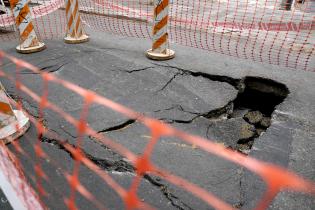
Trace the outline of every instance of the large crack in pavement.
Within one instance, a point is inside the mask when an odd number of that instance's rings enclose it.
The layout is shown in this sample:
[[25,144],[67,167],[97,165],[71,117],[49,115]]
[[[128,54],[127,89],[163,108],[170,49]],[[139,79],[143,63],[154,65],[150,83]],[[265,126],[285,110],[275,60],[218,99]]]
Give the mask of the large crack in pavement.
[[[84,155],[87,158],[93,162],[102,169],[108,172],[114,172],[127,173],[135,175],[135,169],[133,165],[128,162],[124,160],[122,156],[120,160],[113,161],[109,159],[100,159],[88,154],[85,150],[81,148],[80,150]],[[166,184],[163,184],[159,178],[154,178],[148,174],[144,174],[143,178],[148,182],[154,186],[157,187],[170,203],[173,206],[178,209],[182,210],[186,209],[191,210],[193,209],[182,201],[175,195],[174,195]],[[65,144],[74,148],[75,150],[76,146],[72,144],[65,140],[59,140],[45,136],[41,136],[39,141],[58,147],[58,149],[65,151],[73,160],[74,158],[69,150],[66,149]]]
[[[229,84],[235,88],[238,92],[237,96],[232,100],[227,102],[224,106],[201,113],[186,110],[180,103],[164,109],[153,110],[154,113],[161,113],[174,110],[191,114],[193,117],[186,120],[167,118],[158,118],[166,123],[175,124],[188,124],[192,123],[199,118],[205,118],[212,122],[225,124],[227,121],[231,121],[235,119],[241,119],[245,121],[245,128],[242,132],[247,133],[239,139],[236,145],[225,145],[248,155],[255,140],[266,131],[271,124],[271,117],[276,106],[283,102],[289,92],[285,85],[274,81],[262,78],[248,77],[240,79],[236,79],[226,76],[205,74],[204,72],[195,72],[176,67],[177,66],[163,65],[154,63],[155,66],[172,69],[176,71],[173,75],[156,93],[165,91],[174,80],[178,77],[192,76],[193,77],[201,77],[210,80]],[[115,154],[121,157],[116,160],[102,158],[98,158],[83,150],[84,155],[105,171],[110,172],[114,171],[119,172],[135,174],[135,168],[118,154],[111,150]],[[144,179],[159,189],[171,204],[178,209],[193,209],[177,195],[175,195],[167,184],[163,184],[159,179],[146,174]],[[135,123],[136,119],[128,119],[120,123],[98,130],[98,133],[108,133],[120,131]],[[66,142],[61,142],[55,139],[42,136],[41,141],[55,146],[71,155],[63,145]],[[124,70],[120,71],[130,74],[145,71],[153,71],[155,67],[147,67],[129,70]],[[25,100],[21,99],[23,103],[27,105],[26,109],[34,116],[38,118],[38,113],[34,114],[35,107]],[[233,206],[237,207],[241,207],[243,202],[241,192],[239,202]],[[60,128],[71,137],[75,138],[77,137],[68,132],[66,128]],[[207,137],[210,132],[211,124],[210,124],[207,131]],[[105,149],[110,150],[105,145],[99,144]],[[64,64],[56,69],[60,69]],[[240,189],[242,184],[240,179]],[[264,106],[259,105],[263,102]],[[43,70],[49,69],[49,66]],[[70,144],[74,147],[76,145]]]
[[[245,129],[240,131],[244,133],[249,132],[249,135],[244,134],[237,143],[237,146],[232,148],[244,153],[248,154],[254,142],[262,133],[266,131],[271,124],[271,116],[277,105],[284,101],[289,92],[285,85],[271,80],[262,78],[246,77],[242,79],[234,79],[226,76],[210,75],[200,72],[193,72],[175,67],[171,66],[162,66],[164,67],[173,68],[179,71],[158,91],[162,91],[178,76],[190,75],[196,77],[202,76],[212,80],[229,83],[238,90],[238,95],[233,101],[229,101],[225,106],[205,113],[198,113],[186,111],[181,105],[177,105],[161,110],[156,110],[153,112],[158,112],[169,111],[175,109],[197,115],[190,120],[185,121],[181,120],[162,118],[160,120],[170,123],[192,123],[196,118],[203,117],[214,121],[221,120],[230,120],[234,118],[240,117],[247,122]],[[146,175],[146,179],[149,179],[151,183],[158,187],[162,187],[164,195],[169,199],[173,198],[178,202],[178,196],[168,192],[170,192],[168,188],[150,177],[151,176]],[[116,131],[135,122],[134,120],[129,120],[130,123],[119,125],[99,132],[105,132]],[[242,192],[239,193],[240,201],[233,206],[237,208],[241,208],[244,202],[242,196]],[[179,209],[187,209],[184,207],[192,208],[184,202],[180,201],[180,205],[184,205]],[[265,101],[265,107],[258,105],[263,101]],[[242,185],[242,181],[240,178],[239,184],[240,190]],[[209,128],[206,132],[208,137]],[[179,207],[178,203],[175,207]],[[243,168],[240,172],[243,173]],[[174,199],[172,203],[174,206]]]
[[105,133],[113,131],[121,130],[136,122],[137,121],[133,119],[129,119],[122,123],[111,127],[106,128],[97,132],[98,133]]
[[190,75],[194,77],[198,77],[200,76],[208,79],[212,81],[216,81],[230,84],[230,85],[239,90],[245,87],[243,87],[242,79],[236,79],[228,76],[222,75],[214,75],[202,72],[194,71],[186,69],[181,68],[176,66],[168,65],[170,64],[165,63],[165,65],[156,63],[152,63],[156,66],[166,68],[174,69],[178,71],[179,75]]
[[[133,165],[124,160],[122,156],[120,156],[120,160],[116,160],[104,159],[97,158],[88,153],[83,149],[81,147],[80,151],[84,154],[84,156],[90,160],[102,169],[108,172],[114,172],[127,173],[135,175],[135,169]],[[169,201],[171,205],[178,209],[183,210],[187,209],[191,210],[193,209],[183,202],[175,195],[174,195],[166,184],[163,184],[159,178],[154,178],[147,174],[144,174],[143,178],[149,183],[158,188],[165,197]],[[76,147],[75,145],[71,144],[66,140],[60,140],[46,136],[42,135],[38,138],[42,143],[46,143],[56,147],[61,150],[68,154],[73,160],[74,158],[70,151],[66,149],[65,144],[75,149]],[[28,101],[16,95],[10,94],[10,98],[11,97],[18,101],[22,102],[24,108],[26,108],[26,112],[33,117],[39,120],[39,114],[34,114],[34,110],[30,110],[29,108],[36,109],[36,107],[32,106]],[[120,130],[136,122],[135,120],[128,120],[121,124],[99,131],[98,133],[103,133]],[[56,130],[50,130],[46,133],[53,133],[58,134],[55,136],[60,136]],[[61,127],[60,128],[70,136],[76,139],[76,137],[71,135],[71,134]],[[104,145],[103,146],[104,148],[113,152],[112,150]],[[119,154],[114,152],[117,156]]]
[[168,123],[190,123],[201,116],[211,120],[226,119],[232,119],[240,116],[240,111],[242,116],[241,116],[248,124],[242,128],[244,135],[238,141],[239,146],[232,149],[236,149],[244,153],[248,153],[253,144],[254,140],[259,137],[262,133],[266,131],[271,124],[271,116],[276,106],[283,102],[289,93],[288,88],[284,85],[275,81],[268,79],[256,77],[245,77],[241,79],[236,79],[226,76],[207,74],[203,72],[196,72],[169,65],[165,65],[154,63],[154,65],[166,68],[176,69],[177,71],[174,75],[159,91],[163,91],[169,84],[173,82],[176,77],[189,75],[195,77],[203,77],[213,81],[217,81],[227,83],[231,85],[238,90],[237,96],[233,101],[229,101],[225,106],[210,111],[206,113],[187,112],[180,104],[167,109],[155,111],[158,112],[175,109],[197,115],[189,120],[179,120],[163,118],[159,119]]

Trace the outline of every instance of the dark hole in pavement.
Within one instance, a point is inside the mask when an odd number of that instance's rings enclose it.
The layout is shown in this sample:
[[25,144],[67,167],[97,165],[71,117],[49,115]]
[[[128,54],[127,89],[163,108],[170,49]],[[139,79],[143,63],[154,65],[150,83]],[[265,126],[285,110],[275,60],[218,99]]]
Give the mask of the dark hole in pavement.
[[267,79],[251,77],[247,77],[244,81],[245,88],[238,96],[234,103],[234,109],[242,108],[261,111],[260,112],[263,114],[270,117],[276,106],[284,101],[289,92],[286,86],[280,83]]
[[[205,114],[201,114],[197,117],[204,117],[215,120],[224,116],[224,119],[229,118],[243,118],[246,122],[245,130],[242,128],[240,132],[251,132],[251,134],[239,139],[238,143],[235,149],[241,152],[245,153],[249,152],[255,139],[260,136],[262,132],[266,131],[270,124],[271,116],[277,105],[283,102],[289,92],[286,86],[280,83],[268,79],[253,77],[246,77],[243,79],[236,79],[225,76],[210,75],[202,73],[192,73],[187,71],[187,74],[194,76],[202,76],[210,80],[215,81],[226,82],[233,86],[238,90],[238,94],[235,100],[229,102],[223,107]],[[108,158],[95,157],[83,150],[82,151],[88,159],[92,161],[101,168],[108,172],[113,171],[118,172],[135,173],[135,169],[132,164],[121,157],[114,151],[112,151],[108,148],[106,148],[109,154]],[[143,178],[152,185],[160,190],[172,206],[178,209],[192,209],[187,205],[185,200],[179,196],[177,192],[172,191],[172,187],[161,180],[151,175],[145,174]],[[69,142],[67,141],[62,141],[58,139],[54,139],[54,136],[41,136],[40,138],[42,142],[51,144],[68,153],[73,158],[70,152],[66,150],[64,144]],[[123,123],[99,131],[99,133],[115,131],[119,130],[136,122],[134,119],[130,119]],[[242,207],[242,202],[234,206],[236,207]],[[190,123],[194,121],[192,120],[184,123]]]
[[242,152],[247,153],[251,148],[253,144],[255,139],[268,129],[271,124],[271,119],[273,111],[276,109],[276,106],[283,102],[289,93],[288,89],[285,85],[272,80],[268,79],[253,77],[246,77],[243,82],[243,89],[239,93],[237,97],[234,102],[234,106],[233,113],[228,117],[232,118],[235,113],[242,113],[244,120],[251,125],[240,132],[251,132],[253,135],[247,135],[251,137],[243,139],[239,139],[238,144],[238,150]]

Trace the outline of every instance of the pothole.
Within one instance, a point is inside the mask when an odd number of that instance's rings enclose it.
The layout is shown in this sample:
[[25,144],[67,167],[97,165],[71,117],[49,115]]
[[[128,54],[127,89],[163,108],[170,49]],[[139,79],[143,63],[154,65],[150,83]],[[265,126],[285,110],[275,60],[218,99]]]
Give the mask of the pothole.
[[237,150],[243,153],[248,154],[254,142],[254,140],[264,133],[268,128],[271,124],[271,119],[273,111],[276,109],[276,106],[283,102],[289,93],[288,89],[285,85],[272,80],[262,78],[252,77],[246,77],[242,82],[243,89],[239,93],[237,97],[233,103],[234,105],[232,114],[228,115],[228,118],[235,118],[242,117],[247,123],[242,126],[240,132],[241,132],[240,137],[241,136],[237,143]]

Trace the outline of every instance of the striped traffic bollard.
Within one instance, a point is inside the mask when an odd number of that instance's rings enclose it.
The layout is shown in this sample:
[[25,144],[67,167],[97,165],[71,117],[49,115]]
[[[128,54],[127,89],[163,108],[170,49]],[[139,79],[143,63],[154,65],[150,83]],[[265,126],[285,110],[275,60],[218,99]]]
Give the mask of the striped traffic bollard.
[[167,31],[168,25],[168,16],[169,4],[169,0],[154,0],[154,17],[153,36],[153,40],[152,49],[149,49],[146,53],[147,57],[154,60],[167,60],[175,57],[175,52],[172,50],[168,49],[168,35]]
[[24,134],[29,127],[30,126],[29,119],[25,116],[23,112],[19,110],[13,110],[10,104],[7,96],[3,87],[0,82],[0,141],[4,142],[6,144],[11,142],[19,137]]
[[13,12],[15,19],[16,25],[19,31],[20,35],[20,44],[16,48],[17,51],[21,53],[30,53],[37,52],[41,51],[46,48],[45,44],[39,41],[36,35],[32,21],[32,17],[28,4],[28,0],[10,0],[11,9]]
[[66,0],[66,9],[67,29],[67,33],[65,38],[64,39],[66,43],[73,44],[81,43],[85,42],[89,40],[89,37],[84,33],[79,12],[79,5],[78,0]]

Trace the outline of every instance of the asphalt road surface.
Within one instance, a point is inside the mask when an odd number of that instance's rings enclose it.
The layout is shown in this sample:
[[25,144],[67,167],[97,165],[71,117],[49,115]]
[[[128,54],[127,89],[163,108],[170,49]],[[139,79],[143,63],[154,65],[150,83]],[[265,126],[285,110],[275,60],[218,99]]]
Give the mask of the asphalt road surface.
[[[61,40],[45,41],[48,47],[45,51],[36,54],[24,55],[17,54],[14,48],[17,43],[11,42],[1,44],[1,49],[15,56],[26,60],[47,72],[91,90],[137,111],[171,124],[180,129],[215,141],[233,149],[248,153],[250,156],[288,168],[302,176],[315,181],[314,152],[315,126],[314,122],[315,110],[315,73],[283,68],[224,56],[197,49],[171,45],[176,52],[176,58],[166,62],[155,62],[145,58],[144,53],[150,46],[150,42],[146,40],[114,36],[103,33],[92,33],[90,42],[78,45],[66,45]],[[255,175],[240,167],[173,138],[163,138],[158,143],[151,158],[155,164],[200,186],[218,196],[233,206],[245,209],[253,208],[260,198],[265,189],[265,184]],[[137,122],[101,106],[93,105],[90,110],[88,120],[90,126],[101,133],[105,134],[137,154],[141,154],[150,134],[147,128]],[[60,170],[72,171],[74,161],[68,153],[57,145],[55,139],[44,136],[41,140],[41,145],[50,158],[42,160],[42,165],[50,181],[42,183],[50,196],[41,198],[52,209],[65,209],[63,198],[69,196],[69,185]],[[150,176],[142,180],[138,193],[141,199],[159,209],[210,209],[206,204],[179,188],[154,176]],[[93,139],[85,135],[83,149],[89,158],[110,174],[118,183],[127,188],[134,176],[134,170],[125,158]],[[97,176],[85,167],[80,168],[80,181],[109,209],[123,209],[123,203],[116,193]],[[263,97],[270,97],[265,100],[276,101],[271,114],[271,125],[258,135],[257,128],[244,119],[244,114],[254,109],[259,110],[267,116],[269,112],[251,101],[260,99],[241,94],[247,87],[252,89],[248,92],[258,88]],[[60,86],[49,84],[49,99],[74,117],[78,118],[82,107],[82,98]],[[276,197],[269,209],[301,209],[310,210],[315,207],[314,197],[284,191]],[[45,110],[44,122],[46,127],[64,138],[71,144],[76,144],[76,129],[62,118],[51,111]],[[42,81],[40,77],[23,68],[20,80],[37,94],[42,95]],[[36,140],[36,132],[34,124],[19,141],[25,150],[35,159],[32,145]],[[38,105],[28,96],[21,94],[21,100],[26,110],[35,117],[39,116],[37,109]],[[34,174],[33,165],[26,157],[17,154],[22,163],[31,184],[36,185],[31,178]],[[76,203],[80,209],[91,209],[96,208],[83,197],[78,195]],[[1,78],[2,83],[13,98],[18,95],[12,83]],[[7,73],[14,74],[15,66],[5,59],[1,67]],[[57,168],[51,164],[51,159],[59,163]]]

